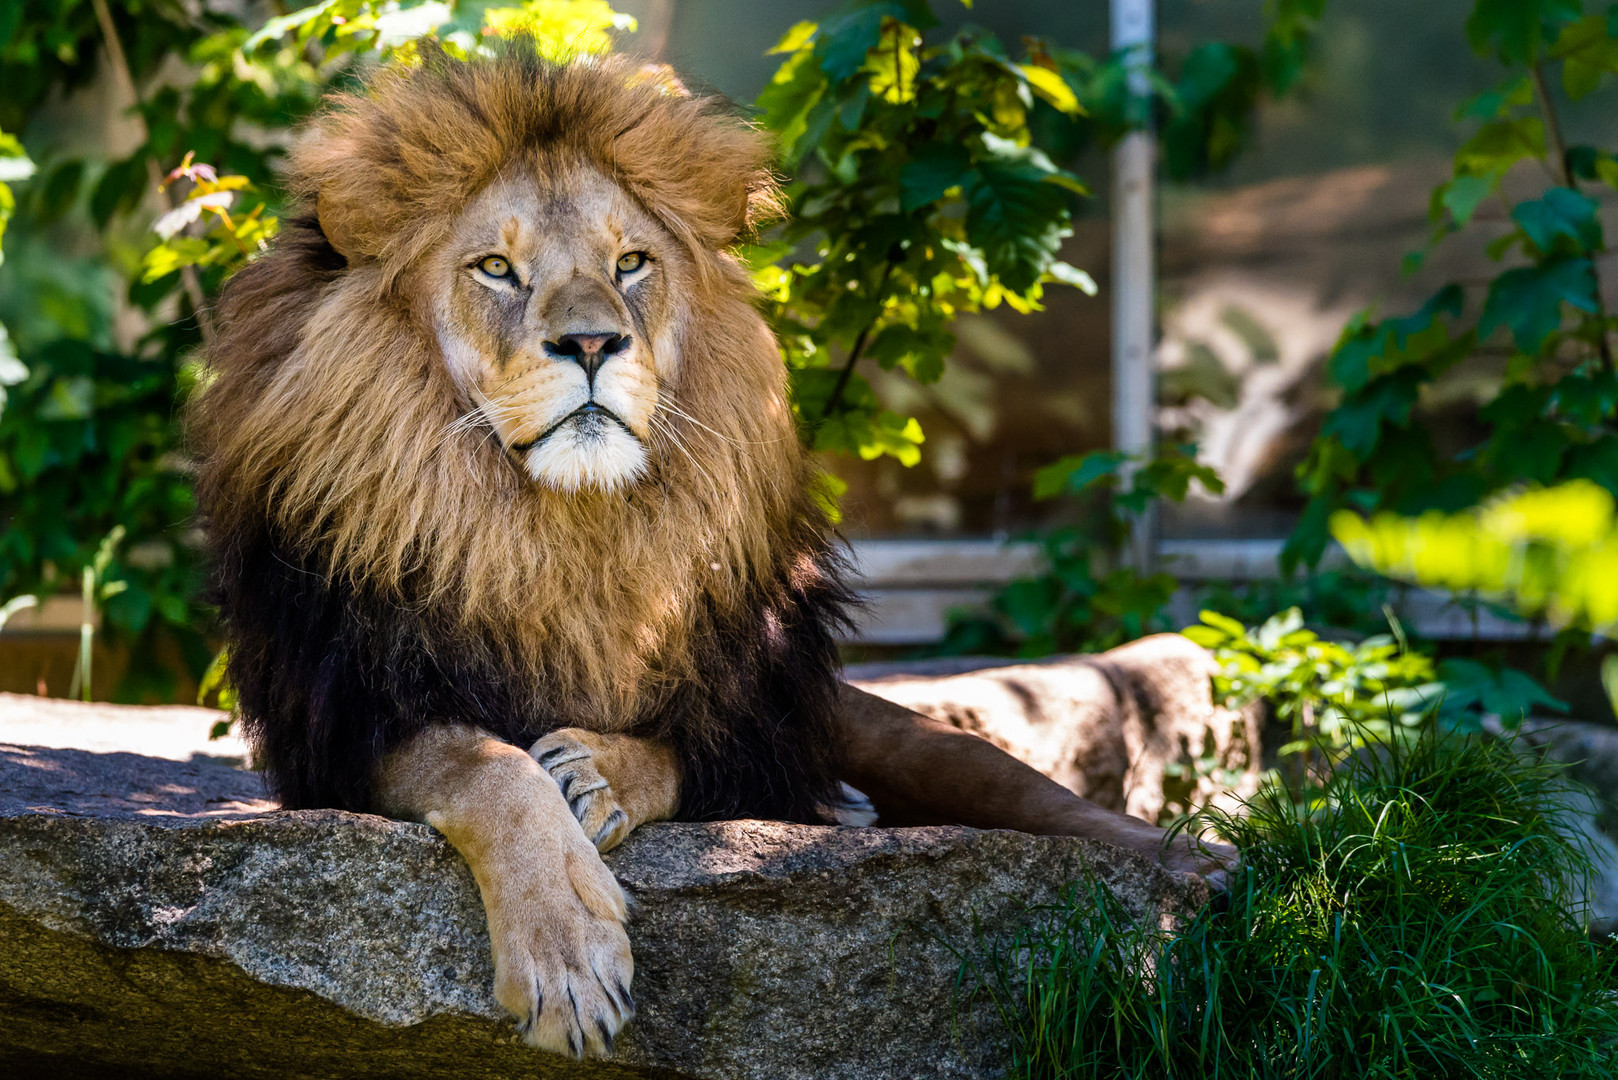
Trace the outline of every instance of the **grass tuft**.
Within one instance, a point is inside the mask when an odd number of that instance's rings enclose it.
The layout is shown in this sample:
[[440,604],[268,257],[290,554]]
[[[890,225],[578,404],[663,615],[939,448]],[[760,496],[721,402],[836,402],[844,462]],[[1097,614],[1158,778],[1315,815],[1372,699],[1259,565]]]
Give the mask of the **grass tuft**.
[[1452,735],[1425,735],[1402,747],[1347,761],[1311,812],[1301,811],[1282,790],[1265,790],[1238,816],[1210,813],[1200,821],[1237,843],[1245,860],[1226,895],[1174,931],[1136,925],[1103,886],[1079,883],[1009,940],[982,943],[967,972],[998,1006],[1013,1034],[1012,1078],[1247,1080],[1613,1077],[1618,1068],[1618,949],[1588,941],[1568,886],[1590,870],[1566,816],[1565,783],[1557,766],[1492,742]]

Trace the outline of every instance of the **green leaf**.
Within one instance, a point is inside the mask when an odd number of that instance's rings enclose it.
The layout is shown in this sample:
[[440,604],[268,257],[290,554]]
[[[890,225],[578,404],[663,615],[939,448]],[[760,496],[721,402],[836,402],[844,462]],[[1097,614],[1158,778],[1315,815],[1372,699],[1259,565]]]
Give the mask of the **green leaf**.
[[1379,328],[1361,328],[1353,333],[1347,333],[1330,356],[1328,366],[1334,382],[1350,394],[1358,393],[1371,378],[1373,361],[1382,355],[1386,347],[1388,334]]
[[145,158],[139,152],[108,166],[97,183],[91,195],[90,208],[92,217],[98,226],[105,227],[115,214],[128,211],[138,206],[147,189]]
[[86,376],[61,377],[52,382],[48,395],[39,407],[38,414],[42,420],[80,420],[89,418],[94,411],[95,385],[93,380]]
[[1492,54],[1508,65],[1525,64],[1537,60],[1544,44],[1558,35],[1561,24],[1579,19],[1582,14],[1582,0],[1475,0],[1474,9],[1466,24],[1468,38],[1474,50],[1483,55]]
[[1466,102],[1456,110],[1455,120],[1471,119],[1485,121],[1507,116],[1511,110],[1531,104],[1534,96],[1533,84],[1528,76],[1517,76],[1508,82],[1485,91]]
[[1301,610],[1295,606],[1271,616],[1251,637],[1260,648],[1267,650],[1276,650],[1290,637],[1303,627],[1303,619]]
[[1313,494],[1297,524],[1284,543],[1279,560],[1283,573],[1290,574],[1300,565],[1313,567],[1318,564],[1330,539],[1329,521],[1336,504],[1334,493],[1322,492]]
[[1240,67],[1236,50],[1229,44],[1215,41],[1202,43],[1193,49],[1182,64],[1180,77],[1175,86],[1176,94],[1183,107],[1195,109],[1205,105],[1223,92],[1238,74]]
[[1478,330],[1480,341],[1502,326],[1508,328],[1517,347],[1527,354],[1538,354],[1548,337],[1560,328],[1563,316],[1563,303],[1587,313],[1599,311],[1594,273],[1589,259],[1560,257],[1539,265],[1508,270],[1491,282]]
[[944,359],[954,342],[954,337],[948,330],[938,327],[923,330],[903,323],[887,325],[872,339],[864,354],[888,371],[901,366],[919,382],[926,383],[936,382],[943,374]]
[[1417,380],[1404,375],[1381,377],[1368,385],[1363,392],[1347,399],[1330,414],[1323,429],[1324,434],[1335,436],[1348,451],[1363,461],[1375,448],[1384,424],[1402,425],[1406,423],[1417,396]]
[[1197,644],[1209,649],[1217,648],[1227,640],[1227,634],[1210,627],[1192,625],[1181,630],[1182,635]]
[[[0,184],[0,241],[3,241],[6,228],[15,207],[15,199],[10,187],[4,184]],[[0,251],[0,263],[3,263],[3,251]]]
[[[912,467],[920,461],[920,446],[925,440],[919,421],[889,411],[850,406],[827,418],[815,429],[815,450],[858,454],[863,459],[869,461],[890,455],[907,467]],[[845,401],[851,396],[845,392]]]
[[872,433],[868,442],[859,448],[860,456],[866,460],[873,460],[882,455],[892,456],[906,467],[913,467],[920,462],[920,445],[926,440],[919,421],[915,418],[902,416],[884,410],[878,414],[872,426]]
[[835,527],[843,521],[840,501],[849,489],[848,483],[832,473],[824,471],[817,471],[810,480],[809,487],[810,496],[826,516],[828,523]]
[[1577,101],[1597,89],[1603,76],[1618,71],[1618,41],[1608,32],[1609,17],[1593,14],[1563,27],[1553,49],[1555,55],[1563,57],[1563,86],[1569,97]]
[[156,245],[143,256],[141,280],[146,283],[154,282],[167,275],[188,266],[206,262],[216,250],[216,245],[201,237],[181,236]]
[[[210,696],[217,694],[219,707],[229,709],[233,707],[235,695],[228,682],[229,648],[225,647],[220,649],[211,660],[199,683],[196,702],[199,706],[206,705]],[[224,726],[228,731],[229,721],[220,721]],[[220,737],[211,734],[211,738]]]
[[766,55],[794,53],[808,45],[817,31],[817,24],[810,21],[800,21],[787,31],[777,43],[767,51]]
[[1195,447],[1176,447],[1166,447],[1135,473],[1131,495],[1140,495],[1139,504],[1142,508],[1154,498],[1165,498],[1175,502],[1184,502],[1193,481],[1199,483],[1211,494],[1221,494],[1224,489],[1224,483],[1215,470],[1197,461],[1194,455]]
[[1055,261],[1047,269],[1047,274],[1055,281],[1075,287],[1092,297],[1098,294],[1098,286],[1089,273],[1064,262]]
[[1441,187],[1441,202],[1458,227],[1464,227],[1470,222],[1477,208],[1495,189],[1499,179],[1495,174],[1481,175],[1469,174],[1456,177]]
[[281,16],[273,17],[243,43],[241,50],[244,56],[249,56],[262,47],[278,40],[289,32],[300,30],[334,14],[342,14],[346,0],[324,0],[324,2],[306,7]]
[[884,18],[902,18],[903,12],[896,4],[880,3],[860,8],[822,24],[815,43],[815,53],[819,59],[819,66],[829,80],[835,84],[848,80],[865,65],[868,52],[879,44]]
[[972,164],[971,155],[967,148],[956,143],[930,142],[917,147],[900,171],[901,207],[906,213],[940,200],[948,189],[965,185],[972,177]]
[[1247,635],[1247,629],[1240,621],[1212,610],[1204,609],[1199,612],[1199,618],[1202,622],[1215,629],[1222,631],[1232,639],[1241,639]]
[[1245,145],[1261,86],[1260,61],[1251,49],[1220,42],[1207,42],[1194,47],[1181,66],[1180,77],[1169,92],[1171,112],[1162,134],[1165,166],[1172,178],[1184,178],[1224,168]]
[[995,598],[995,606],[1010,619],[1021,633],[1029,637],[1042,633],[1055,615],[1061,598],[1054,581],[1047,578],[1035,579],[1020,579],[1012,581]]
[[1044,180],[1049,173],[1033,161],[992,158],[980,161],[966,188],[968,207],[966,226],[969,241],[983,252],[988,271],[1009,288],[1022,293],[1037,283],[1055,260],[1063,239],[1069,234],[1067,193]]
[[1540,683],[1524,672],[1510,667],[1496,669],[1472,660],[1456,658],[1442,661],[1438,666],[1438,676],[1446,686],[1445,710],[1479,706],[1484,712],[1499,716],[1512,728],[1538,706],[1565,713],[1569,705],[1548,692]]
[[1279,96],[1287,92],[1301,75],[1305,61],[1311,51],[1317,25],[1325,6],[1325,0],[1278,0],[1269,7],[1269,25],[1265,34],[1262,49],[1265,75],[1272,93]]
[[1502,176],[1514,165],[1523,160],[1543,160],[1547,154],[1544,124],[1535,116],[1518,119],[1493,121],[1484,125],[1467,140],[1455,154],[1455,170],[1458,175]]
[[1058,72],[1032,64],[1018,65],[1016,70],[1022,74],[1035,94],[1066,115],[1073,116],[1081,115],[1083,111],[1076,94]]
[[1603,231],[1598,216],[1599,204],[1579,193],[1565,187],[1552,187],[1539,200],[1521,203],[1513,209],[1512,216],[1529,240],[1541,253],[1548,254],[1558,251],[1576,255],[1595,253],[1604,247]]
[[1129,454],[1118,451],[1099,450],[1080,455],[1068,455],[1036,471],[1034,483],[1034,498],[1047,499],[1063,493],[1079,493],[1103,478],[1115,476],[1131,458]]
[[820,101],[827,88],[826,78],[810,52],[804,51],[791,56],[777,71],[771,82],[760,94],[755,103],[760,112],[760,121],[777,135],[789,164],[794,164],[803,154],[801,143],[807,131],[809,113]]

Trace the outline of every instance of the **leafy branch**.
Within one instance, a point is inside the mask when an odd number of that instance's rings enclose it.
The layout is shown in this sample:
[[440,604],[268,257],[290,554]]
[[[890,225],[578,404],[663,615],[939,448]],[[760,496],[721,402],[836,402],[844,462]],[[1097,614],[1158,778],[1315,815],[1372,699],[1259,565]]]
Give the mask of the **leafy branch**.
[[866,358],[926,385],[939,379],[955,340],[948,325],[956,316],[1005,304],[1023,312],[1037,309],[1045,285],[1061,282],[1094,291],[1088,276],[1061,261],[1057,252],[1070,229],[1072,197],[1086,188],[1033,143],[1032,114],[1074,118],[1084,111],[1049,47],[1035,41],[1022,61],[1013,60],[992,36],[970,30],[933,44],[925,36],[937,23],[924,0],[867,0],[822,23],[799,23],[772,50],[786,59],[758,101],[762,122],[779,136],[788,166],[800,177],[788,190],[793,216],[750,255],[793,380],[794,399],[808,439],[816,449],[916,462],[922,437],[919,422],[884,409],[857,368]]
[[[1491,258],[1512,261],[1480,287],[1452,281],[1413,314],[1375,322],[1367,313],[1350,322],[1328,362],[1328,374],[1343,392],[1297,473],[1309,503],[1283,554],[1284,565],[1314,564],[1322,555],[1333,513],[1341,508],[1404,513],[1460,509],[1513,484],[1585,479],[1618,491],[1618,375],[1611,342],[1613,323],[1602,298],[1598,264],[1610,251],[1595,199],[1583,190],[1591,182],[1618,189],[1618,158],[1606,149],[1568,144],[1547,76],[1560,64],[1562,92],[1575,101],[1610,86],[1618,70],[1618,24],[1605,15],[1584,15],[1578,0],[1477,0],[1466,28],[1473,48],[1504,63],[1506,80],[1460,107],[1456,119],[1476,127],[1454,156],[1453,176],[1432,193],[1433,245],[1476,225],[1476,210],[1486,199],[1502,197],[1502,180],[1518,166],[1539,166],[1552,181],[1537,197],[1507,205],[1510,229],[1486,245]],[[1499,389],[1480,415],[1488,431],[1484,441],[1452,455],[1437,450],[1416,407],[1425,388],[1467,359],[1490,360],[1502,339],[1508,346],[1504,363],[1495,362]],[[1408,260],[1419,267],[1425,253]]]
[[[862,355],[872,333],[876,329],[880,315],[861,328],[850,347],[848,353],[819,418],[820,423],[836,412],[854,369]],[[876,292],[880,295],[885,289],[896,261],[890,252],[890,257],[884,264],[882,275],[876,287]]]

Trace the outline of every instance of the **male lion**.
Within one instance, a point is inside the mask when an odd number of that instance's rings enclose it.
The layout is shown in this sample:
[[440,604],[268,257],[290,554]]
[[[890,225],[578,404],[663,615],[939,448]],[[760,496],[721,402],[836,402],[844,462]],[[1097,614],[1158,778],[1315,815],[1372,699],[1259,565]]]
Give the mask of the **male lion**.
[[495,993],[534,1045],[575,1055],[605,1052],[634,1009],[624,895],[598,854],[647,820],[755,817],[826,822],[849,781],[891,822],[945,821],[1101,838],[1195,869],[1189,846],[1163,847],[1159,830],[1084,802],[987,743],[839,684],[834,632],[852,601],[837,544],[808,490],[812,471],[796,435],[777,347],[756,309],[748,275],[726,249],[776,200],[765,137],[723,110],[621,60],[556,66],[525,52],[465,63],[428,51],[419,66],[384,70],[363,94],[339,98],[292,155],[289,184],[307,209],[225,292],[210,362],[214,375],[191,417],[203,461],[199,488],[242,717],[284,805],[372,810],[433,824],[467,860],[483,894],[495,962]]

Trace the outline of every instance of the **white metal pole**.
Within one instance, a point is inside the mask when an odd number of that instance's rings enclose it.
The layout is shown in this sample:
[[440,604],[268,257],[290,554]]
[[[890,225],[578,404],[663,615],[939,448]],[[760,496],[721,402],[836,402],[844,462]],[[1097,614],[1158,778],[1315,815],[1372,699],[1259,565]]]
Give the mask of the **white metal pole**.
[[[1113,347],[1112,356],[1112,415],[1114,448],[1132,454],[1150,453],[1154,439],[1155,387],[1153,364],[1154,338],[1154,214],[1155,137],[1151,129],[1151,94],[1149,72],[1152,64],[1155,25],[1154,0],[1111,0],[1111,33],[1113,51],[1124,53],[1128,64],[1131,120],[1137,127],[1117,145],[1114,154],[1112,294]],[[1130,541],[1129,560],[1142,572],[1150,568],[1153,552],[1153,516],[1149,513],[1138,522]]]

